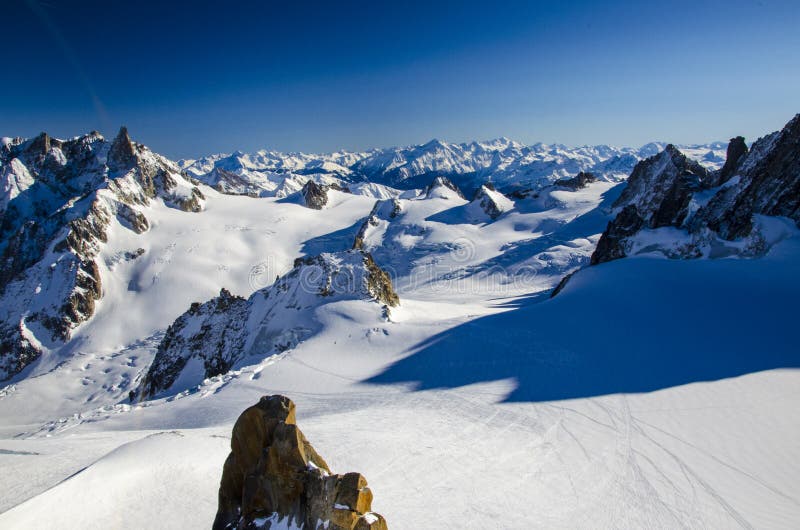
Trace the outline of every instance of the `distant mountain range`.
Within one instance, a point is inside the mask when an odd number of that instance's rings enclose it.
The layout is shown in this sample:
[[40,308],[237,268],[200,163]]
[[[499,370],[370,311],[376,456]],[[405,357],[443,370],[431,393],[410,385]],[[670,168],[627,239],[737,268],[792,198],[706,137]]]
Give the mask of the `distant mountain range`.
[[[623,180],[630,174],[637,162],[661,152],[667,144],[655,142],[636,148],[619,148],[606,145],[571,147],[558,144],[536,144],[527,146],[507,138],[500,138],[495,140],[454,144],[436,140],[420,145],[371,150],[366,152],[338,152],[325,154],[284,153],[263,150],[250,154],[238,152],[208,156],[195,160],[179,160],[178,165],[193,177],[226,193],[284,197],[299,190],[309,178],[325,184],[367,182],[399,189],[423,188],[436,176],[446,176],[469,196],[490,180],[500,191],[510,192],[516,189],[540,188],[562,178],[571,177],[580,172],[592,172],[599,180],[616,182]],[[708,144],[678,146],[685,154],[712,169],[719,169],[725,161],[726,143],[716,142]]]

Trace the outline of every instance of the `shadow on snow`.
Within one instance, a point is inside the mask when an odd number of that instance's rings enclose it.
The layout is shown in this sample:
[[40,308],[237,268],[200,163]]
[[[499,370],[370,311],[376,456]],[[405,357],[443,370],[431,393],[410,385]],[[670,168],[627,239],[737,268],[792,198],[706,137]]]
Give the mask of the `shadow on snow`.
[[414,383],[417,390],[457,387],[470,384],[512,378],[518,384],[506,401],[548,401],[621,393],[647,392],[694,382],[717,380],[770,369],[800,367],[800,351],[797,347],[796,302],[800,297],[800,251],[793,254],[754,260],[675,261],[662,259],[630,258],[586,269],[572,278],[566,289],[556,298],[539,303],[536,298],[523,302],[519,308],[459,325],[409,349],[409,355],[367,381],[372,384]]

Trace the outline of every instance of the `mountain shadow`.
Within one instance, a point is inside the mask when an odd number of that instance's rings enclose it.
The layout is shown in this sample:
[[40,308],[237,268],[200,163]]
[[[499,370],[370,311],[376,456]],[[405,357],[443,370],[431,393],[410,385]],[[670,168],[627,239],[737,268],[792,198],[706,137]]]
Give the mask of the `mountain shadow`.
[[508,312],[480,318],[458,326],[408,349],[409,355],[367,381],[372,384],[414,383],[417,390],[454,387],[511,378],[517,382],[507,401],[551,401],[619,393],[647,392],[695,382],[717,380],[770,369],[800,367],[800,351],[797,347],[796,322],[796,302],[800,297],[800,242],[795,238],[775,247],[769,256],[755,260],[733,259],[683,261],[646,258],[629,258],[580,271],[558,297],[537,304],[536,299]]

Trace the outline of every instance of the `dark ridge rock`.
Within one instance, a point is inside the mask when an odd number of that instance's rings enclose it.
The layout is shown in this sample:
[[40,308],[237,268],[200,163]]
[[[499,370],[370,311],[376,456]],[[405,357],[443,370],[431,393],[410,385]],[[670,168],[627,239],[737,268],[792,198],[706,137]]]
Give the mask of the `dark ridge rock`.
[[[676,242],[674,246],[649,243],[646,248],[658,250],[670,257],[695,258],[709,252],[712,244],[725,247],[723,242],[747,239],[746,244],[737,248],[727,247],[731,252],[744,256],[757,256],[767,251],[769,244],[763,234],[754,230],[755,215],[788,217],[800,227],[800,113],[780,131],[761,138],[748,150],[743,137],[733,138],[728,147],[728,160],[719,172],[710,172],[688,159],[670,144],[662,153],[638,163],[614,207],[621,210],[602,235],[592,259],[595,264],[625,256],[632,246],[630,238],[643,228],[673,227],[685,231],[688,242]],[[695,195],[699,190],[714,193],[710,198],[703,197],[695,201]]]
[[35,156],[44,157],[49,153],[50,149],[50,138],[46,132],[42,132],[30,142],[27,152]]
[[555,289],[551,293],[550,298],[556,297],[566,286],[569,281],[578,271],[577,270],[568,274],[561,278]]
[[424,189],[424,194],[427,198],[431,198],[433,193],[435,189],[441,187],[445,187],[455,192],[460,198],[465,199],[465,197],[460,189],[450,180],[446,177],[442,176],[438,176]]
[[75,286],[67,301],[62,307],[62,319],[61,324],[52,329],[55,338],[64,341],[68,340],[73,328],[93,315],[96,301],[102,297],[101,279],[98,267],[94,260],[80,263],[75,279]]
[[309,442],[296,424],[295,405],[290,399],[279,395],[261,397],[259,402],[242,413],[233,427],[231,439],[231,452],[225,462],[218,495],[218,509],[213,525],[213,530],[267,528],[273,524],[280,523],[308,530],[387,530],[387,523],[381,515],[370,512],[373,495],[364,477],[358,473],[332,474],[327,464]]
[[312,180],[310,180],[302,187],[301,194],[305,206],[312,209],[320,210],[324,208],[328,201],[328,197],[327,193],[329,188],[325,185],[318,184]]
[[521,200],[533,196],[534,198],[538,197],[538,193],[536,193],[533,189],[529,188],[525,188],[523,189],[516,189],[508,193],[509,198],[514,199]]
[[747,154],[748,150],[747,144],[745,142],[745,138],[741,136],[736,137],[731,139],[727,148],[727,152],[725,164],[719,172],[719,176],[717,180],[716,185],[722,184],[728,181],[733,175],[741,159]]
[[391,278],[388,273],[378,266],[375,262],[371,254],[365,252],[364,262],[369,274],[367,277],[367,289],[375,299],[391,307],[396,307],[399,303],[399,298],[394,289]]
[[[190,358],[202,359],[206,378],[222,374],[230,370],[235,360],[237,353],[241,352],[244,346],[241,334],[246,319],[247,299],[230,294],[229,290],[222,288],[218,296],[202,304],[196,303],[191,305],[189,311],[177,319],[167,330],[159,346],[153,361],[140,386],[140,393],[143,398],[148,398],[169,387],[173,384]],[[185,332],[187,327],[198,318],[201,322],[198,331],[188,336]]]
[[117,217],[123,225],[139,234],[143,233],[149,229],[149,222],[143,214],[124,203],[119,203],[117,207]]
[[370,213],[362,224],[354,239],[352,249],[364,249],[364,239],[369,228],[377,226],[380,220],[384,220],[388,221],[397,217],[400,213],[402,209],[401,203],[396,199],[377,200]]
[[196,213],[202,211],[202,202],[205,198],[204,194],[196,187],[192,188],[190,197],[176,200],[176,203],[181,210],[188,212],[192,212]]
[[328,185],[327,185],[329,189],[333,189],[340,192],[352,194],[351,190],[347,187],[334,182]]
[[619,208],[631,204],[635,205],[639,214],[648,226],[652,228],[663,226],[680,226],[688,213],[687,208],[693,192],[698,190],[709,178],[710,172],[694,160],[689,159],[670,143],[662,152],[638,163],[629,177],[627,185],[613,206]]
[[626,249],[624,243],[626,238],[635,234],[645,225],[645,221],[639,216],[636,206],[631,203],[621,211],[614,220],[609,223],[605,231],[602,235],[594,252],[591,257],[591,264],[594,265],[616,259],[622,258],[626,256]]
[[[20,372],[20,371],[40,357],[41,352],[24,334],[22,322],[15,326],[11,326],[0,322],[0,380],[5,379]],[[4,373],[7,377],[2,377]]]
[[133,144],[126,127],[122,126],[110,147],[107,160],[107,165],[111,171],[121,171],[128,170],[134,167],[136,162],[136,157]]
[[800,114],[798,114],[780,131],[759,139],[739,162],[735,172],[740,176],[739,184],[721,190],[702,208],[698,211],[690,226],[691,230],[698,231],[707,226],[725,240],[732,240],[748,236],[752,232],[754,215],[783,216],[794,220],[800,227]]
[[510,208],[502,195],[495,191],[491,190],[485,186],[481,186],[475,193],[472,203],[477,204],[483,211],[487,215],[493,220],[496,219]]
[[588,172],[579,172],[575,177],[560,179],[554,182],[555,186],[568,188],[574,191],[585,188],[590,183],[597,181],[596,175]]

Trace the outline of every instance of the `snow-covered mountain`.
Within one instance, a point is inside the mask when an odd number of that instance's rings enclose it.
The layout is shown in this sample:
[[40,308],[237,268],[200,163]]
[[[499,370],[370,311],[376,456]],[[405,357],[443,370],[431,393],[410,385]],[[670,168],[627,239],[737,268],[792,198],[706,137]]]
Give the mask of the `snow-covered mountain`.
[[[400,189],[424,188],[435,176],[446,176],[470,196],[486,182],[491,182],[502,191],[509,192],[517,189],[540,188],[558,179],[572,177],[582,171],[593,173],[599,179],[612,182],[624,180],[638,161],[658,153],[667,144],[651,143],[639,148],[619,148],[603,145],[572,148],[558,144],[549,145],[540,143],[528,147],[505,137],[496,140],[455,144],[436,140],[420,145],[375,150],[357,153],[341,152],[320,155],[266,151],[249,154],[238,152],[228,155],[215,155],[196,160],[180,160],[179,165],[194,177],[226,193],[283,197],[299,189],[310,178],[323,185],[334,183],[344,186],[348,183],[363,182]],[[712,169],[718,169],[725,161],[725,144],[718,143],[680,146],[684,152]]]
[[758,140],[749,151],[742,136],[732,139],[727,151],[728,155],[725,166],[718,170],[710,170],[684,156],[675,146],[668,145],[664,151],[638,164],[629,178],[625,189],[613,205],[617,215],[604,232],[592,261],[598,263],[636,253],[660,251],[671,257],[721,257],[733,255],[754,256],[764,255],[776,242],[792,235],[800,219],[800,114],[781,130]]
[[169,327],[143,380],[141,392],[143,397],[150,397],[175,385],[177,378],[181,379],[180,390],[200,384],[204,379],[225,374],[238,363],[249,358],[247,365],[294,348],[317,332],[319,325],[313,320],[313,314],[321,305],[344,300],[359,300],[376,302],[383,305],[375,307],[376,323],[389,317],[389,307],[398,305],[398,300],[388,275],[377,266],[370,255],[358,250],[351,250],[297,259],[293,269],[270,286],[255,293],[246,300],[223,289],[218,297],[202,304],[195,304]]
[[[140,234],[149,230],[149,220],[142,210],[156,197],[169,206],[188,212],[202,211],[204,195],[172,162],[131,141],[123,127],[112,143],[96,133],[65,141],[53,139],[44,133],[32,140],[4,139],[0,151],[0,179],[4,192],[0,200],[0,253],[2,261],[0,272],[0,335],[0,380],[13,375],[38,358],[43,348],[52,348],[69,340],[74,328],[91,317],[103,293],[98,255],[114,226]],[[118,259],[133,260],[142,256],[139,248],[130,248]]]
[[[298,404],[299,424],[333,468],[362,470],[379,495],[373,503],[392,528],[732,527],[793,527],[800,514],[795,498],[800,474],[798,373],[793,322],[800,270],[798,118],[748,148],[744,140],[691,148],[651,144],[636,150],[601,147],[523,146],[509,140],[454,145],[437,142],[408,148],[319,155],[236,154],[174,164],[120,133],[111,143],[96,134],[73,139],[3,139],[0,151],[2,247],[0,397],[0,526],[12,528],[79,528],[209,527],[217,510],[217,492],[234,421],[263,394],[284,394]],[[561,279],[575,271],[557,297],[548,296]]]

